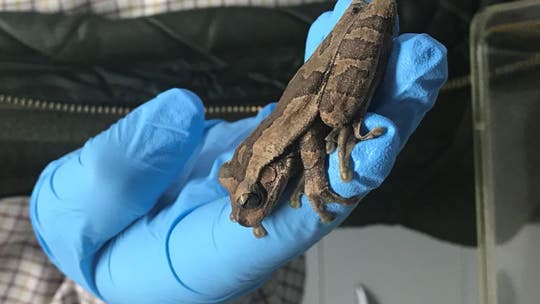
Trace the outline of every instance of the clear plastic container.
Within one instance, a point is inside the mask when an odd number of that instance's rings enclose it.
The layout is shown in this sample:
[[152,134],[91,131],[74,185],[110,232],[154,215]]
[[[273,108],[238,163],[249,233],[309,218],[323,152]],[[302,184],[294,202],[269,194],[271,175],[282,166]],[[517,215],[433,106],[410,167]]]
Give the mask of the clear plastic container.
[[480,254],[480,288],[481,304],[540,304],[540,1],[520,1],[489,7],[474,18],[471,30],[471,58],[475,147],[478,227]]

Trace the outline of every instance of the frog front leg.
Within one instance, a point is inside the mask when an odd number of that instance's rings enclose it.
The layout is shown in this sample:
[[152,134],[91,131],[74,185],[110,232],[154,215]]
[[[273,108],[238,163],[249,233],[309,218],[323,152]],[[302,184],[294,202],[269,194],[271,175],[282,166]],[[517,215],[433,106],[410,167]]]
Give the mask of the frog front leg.
[[[351,205],[358,201],[358,197],[345,198],[334,192],[330,187],[327,175],[325,140],[324,135],[328,130],[326,126],[318,119],[300,140],[300,154],[302,163],[304,168],[303,172],[303,192],[307,197],[312,207],[317,213],[323,223],[331,222],[335,215],[325,209],[325,204],[330,203],[337,203],[345,205]],[[301,186],[296,186],[297,191],[293,191],[292,199],[293,205],[299,203],[299,195],[298,190],[302,188]]]
[[386,129],[383,127],[377,127],[371,130],[367,133],[363,135],[361,133],[361,127],[362,119],[356,121],[351,125],[335,128],[326,136],[326,152],[329,154],[335,151],[336,147],[338,151],[339,170],[341,179],[345,182],[349,182],[353,177],[353,170],[351,166],[350,156],[355,145],[359,142],[375,138],[380,136],[385,133]]

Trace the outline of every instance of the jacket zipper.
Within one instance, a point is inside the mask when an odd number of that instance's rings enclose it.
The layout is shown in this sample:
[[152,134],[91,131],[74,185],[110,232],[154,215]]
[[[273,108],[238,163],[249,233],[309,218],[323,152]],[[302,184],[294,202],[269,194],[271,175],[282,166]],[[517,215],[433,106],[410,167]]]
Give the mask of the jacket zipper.
[[[39,99],[29,98],[24,98],[12,95],[0,94],[0,105],[10,106],[19,108],[40,110],[62,112],[78,114],[100,114],[124,116],[134,109],[131,107],[109,106],[105,106],[73,104],[60,102],[47,101]],[[261,108],[261,106],[247,105],[225,105],[221,106],[211,106],[205,107],[205,113],[212,115],[241,114],[256,114]]]
[[[134,109],[130,107],[87,105],[74,104],[59,102],[47,101],[38,99],[17,97],[12,95],[0,94],[0,106],[5,105],[19,108],[63,112],[81,114],[100,114],[124,116]],[[211,106],[205,107],[205,113],[212,116],[220,116],[230,114],[244,114],[248,116],[256,113],[260,110],[262,106],[247,105],[224,105],[222,106]],[[496,77],[506,75],[535,66],[540,65],[540,54],[535,54],[528,59],[496,68],[492,76]],[[470,86],[470,75],[451,79],[442,87],[441,91],[448,91]]]

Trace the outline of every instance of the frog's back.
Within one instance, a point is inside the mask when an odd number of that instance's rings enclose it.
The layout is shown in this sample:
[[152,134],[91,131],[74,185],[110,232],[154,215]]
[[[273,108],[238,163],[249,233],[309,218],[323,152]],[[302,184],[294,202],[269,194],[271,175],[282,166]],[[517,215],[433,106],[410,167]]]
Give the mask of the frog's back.
[[396,13],[396,6],[394,0],[373,0],[370,4],[362,8],[349,7],[345,14],[352,18],[349,22],[347,30],[338,48],[331,66],[326,88],[322,92],[320,104],[321,119],[328,125],[332,127],[340,127],[351,122],[355,115],[361,115],[365,113],[357,113],[361,110],[365,111],[372,97],[373,93],[381,79],[385,69],[391,46],[393,32]]

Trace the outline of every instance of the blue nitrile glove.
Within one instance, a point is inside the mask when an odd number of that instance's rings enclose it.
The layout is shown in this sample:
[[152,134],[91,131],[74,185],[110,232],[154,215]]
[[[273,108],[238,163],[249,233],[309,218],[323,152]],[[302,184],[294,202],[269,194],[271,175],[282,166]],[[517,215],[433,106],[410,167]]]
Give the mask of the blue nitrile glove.
[[[197,96],[185,90],[169,90],[141,106],[107,130],[91,139],[80,149],[50,164],[41,175],[31,197],[31,215],[34,228],[42,246],[52,261],[72,279],[109,303],[219,303],[238,297],[258,287],[279,267],[302,253],[341,223],[354,208],[333,204],[328,207],[338,215],[333,223],[323,225],[304,197],[301,209],[292,209],[283,201],[263,223],[269,235],[261,239],[255,239],[251,230],[229,220],[230,207],[229,196],[216,177],[220,166],[231,157],[234,149],[262,119],[271,112],[273,105],[267,106],[255,117],[232,123],[214,120],[205,121],[201,102]],[[381,184],[389,173],[397,155],[426,112],[432,107],[439,89],[447,78],[446,49],[427,35],[407,34],[395,39],[386,75],[374,99],[373,113],[368,114],[365,121],[367,128],[384,125],[388,131],[379,138],[359,143],[352,153],[356,174],[354,180],[346,184],[339,179],[336,154],[330,155],[329,174],[332,187],[342,196],[364,195]],[[350,0],[340,0],[334,11],[323,14],[310,28],[306,50],[308,56],[331,29],[348,5]]]

